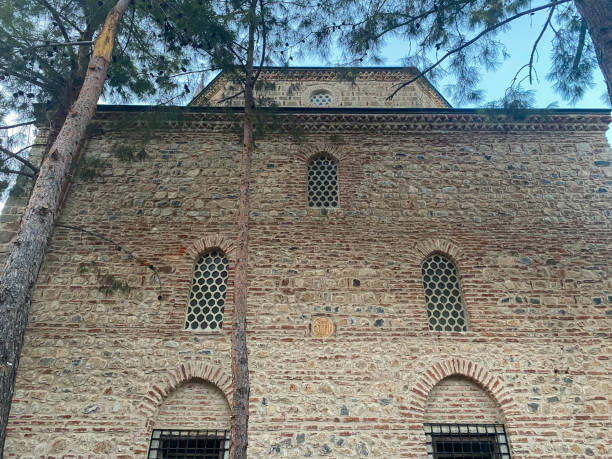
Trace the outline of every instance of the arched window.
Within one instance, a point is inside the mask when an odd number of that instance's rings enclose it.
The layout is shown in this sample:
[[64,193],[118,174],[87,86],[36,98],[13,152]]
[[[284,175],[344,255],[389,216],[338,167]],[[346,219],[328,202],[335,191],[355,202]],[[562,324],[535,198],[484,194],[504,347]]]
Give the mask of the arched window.
[[457,270],[453,262],[441,254],[434,254],[426,259],[422,266],[423,285],[425,290],[429,329],[436,331],[447,331],[462,332],[468,330],[467,319],[463,303]]
[[193,277],[185,323],[185,329],[196,330],[213,330],[222,328],[228,273],[228,261],[221,250],[213,250],[201,255],[194,266]]
[[326,106],[332,104],[332,97],[330,92],[325,90],[321,90],[314,92],[311,96],[310,100],[311,104],[318,106]]
[[311,160],[308,165],[308,203],[309,207],[319,207],[334,208],[338,206],[338,182],[337,163],[333,158],[323,155],[319,155]]

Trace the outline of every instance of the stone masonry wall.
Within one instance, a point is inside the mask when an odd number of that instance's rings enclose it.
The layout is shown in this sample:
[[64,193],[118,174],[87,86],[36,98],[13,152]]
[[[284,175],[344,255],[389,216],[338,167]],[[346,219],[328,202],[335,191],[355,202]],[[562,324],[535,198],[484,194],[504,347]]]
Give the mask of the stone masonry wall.
[[[612,317],[611,232],[612,161],[601,121],[597,126],[568,116],[557,123],[485,127],[476,115],[461,115],[449,121],[442,116],[409,115],[393,120],[343,115],[336,119],[300,118],[306,132],[303,138],[277,132],[257,140],[253,164],[248,335],[251,379],[249,457],[424,457],[427,403],[443,386],[434,387],[448,376],[467,378],[486,392],[503,417],[514,458],[603,457],[611,455],[610,321]],[[145,457],[154,421],[185,382],[204,380],[216,385],[231,402],[229,341],[240,142],[234,126],[217,115],[189,115],[184,123],[151,130],[125,122],[125,129],[110,129],[90,141],[85,155],[107,161],[100,177],[92,181],[75,180],[64,205],[61,222],[110,238],[122,247],[79,230],[56,227],[39,277],[12,407],[5,457]],[[210,246],[226,251],[230,266],[224,330],[215,332],[183,331],[194,260]],[[422,261],[433,252],[446,253],[457,265],[470,326],[466,333],[429,332],[420,270]],[[308,158],[323,150],[338,160],[340,204],[334,211],[306,207],[306,171]],[[144,161],[123,162],[114,155],[122,145],[147,150]],[[130,291],[106,289],[111,279],[126,281]],[[331,322],[330,337],[315,326],[318,319]],[[118,114],[99,114],[102,125]],[[226,426],[226,415],[218,414],[219,427]],[[483,416],[490,412],[483,400]]]
[[[279,107],[316,107],[311,100],[311,95],[323,91],[330,93],[331,101],[325,108],[359,107],[368,108],[448,108],[448,102],[423,78],[404,88],[391,99],[387,99],[397,87],[399,82],[407,81],[416,76],[416,70],[395,69],[379,70],[371,70],[363,69],[352,75],[344,74],[334,69],[280,70],[264,69],[261,74],[255,92],[255,98],[265,105],[272,101]],[[240,94],[240,85],[221,75],[195,97],[191,104],[195,106],[228,106],[239,107],[244,106],[244,99]]]

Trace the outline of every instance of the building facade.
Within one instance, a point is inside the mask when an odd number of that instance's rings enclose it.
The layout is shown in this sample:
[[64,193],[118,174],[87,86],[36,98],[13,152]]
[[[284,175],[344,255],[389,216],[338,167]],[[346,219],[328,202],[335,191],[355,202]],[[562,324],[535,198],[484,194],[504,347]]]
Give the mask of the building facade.
[[[598,110],[557,110],[518,117],[453,108],[425,81],[410,86],[390,102],[384,98],[411,70],[365,69],[349,76],[334,69],[269,69],[261,74],[265,84],[258,94],[276,105],[259,118],[253,159],[250,228],[248,342],[251,385],[249,444],[250,457],[348,457],[393,458],[458,457],[458,451],[472,451],[468,457],[567,458],[612,456],[611,419],[610,336],[612,313],[612,201],[611,151],[604,135],[610,116]],[[207,458],[225,457],[231,398],[230,340],[240,155],[240,98],[231,98],[231,83],[222,75],[200,92],[191,106],[167,112],[139,107],[100,107],[38,277],[10,418],[5,457],[184,457],[190,451]],[[17,221],[20,203],[6,206],[4,222]]]

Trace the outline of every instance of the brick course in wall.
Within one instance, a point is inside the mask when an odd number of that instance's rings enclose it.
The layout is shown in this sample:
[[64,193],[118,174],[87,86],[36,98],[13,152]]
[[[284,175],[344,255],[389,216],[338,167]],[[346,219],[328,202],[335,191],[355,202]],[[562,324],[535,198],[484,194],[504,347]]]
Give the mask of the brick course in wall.
[[[567,111],[519,122],[489,120],[479,113],[441,110],[434,113],[281,114],[298,120],[304,131],[301,137],[276,131],[257,139],[253,161],[248,334],[251,380],[249,451],[250,457],[425,457],[424,422],[444,415],[441,405],[452,404],[447,419],[467,419],[457,411],[465,398],[471,412],[481,402],[483,421],[503,420],[514,458],[601,457],[612,455],[610,354],[612,174],[610,149],[604,137],[607,115]],[[82,227],[120,243],[126,250],[82,231],[56,227],[36,287],[9,425],[5,457],[145,457],[152,429],[161,418],[171,422],[174,400],[188,414],[203,412],[210,395],[212,406],[223,407],[222,395],[231,402],[230,333],[240,143],[234,118],[224,113],[185,108],[183,120],[147,129],[139,112],[125,113],[101,109],[96,122],[106,133],[90,139],[84,155],[106,161],[101,176],[91,182],[75,178],[62,210],[61,223]],[[228,256],[230,271],[223,331],[184,331],[183,327],[194,261],[207,248],[221,248]],[[448,255],[457,265],[470,328],[465,334],[429,331],[421,275],[422,260],[435,251]],[[306,175],[308,158],[323,151],[338,160],[339,209],[307,208]],[[227,427],[227,411],[212,409],[203,416],[202,428]],[[123,162],[114,156],[119,146],[146,149],[144,161]],[[110,275],[127,282],[131,290],[104,292],[99,286]],[[318,337],[311,324],[318,318],[330,319],[334,328],[329,338]]]

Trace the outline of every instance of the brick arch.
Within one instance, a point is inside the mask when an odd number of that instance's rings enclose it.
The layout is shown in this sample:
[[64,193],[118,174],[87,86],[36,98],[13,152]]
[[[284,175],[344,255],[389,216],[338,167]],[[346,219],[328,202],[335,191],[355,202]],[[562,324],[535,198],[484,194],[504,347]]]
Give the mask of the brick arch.
[[219,249],[223,251],[226,256],[233,264],[234,260],[233,259],[235,251],[235,247],[234,242],[222,236],[206,236],[196,241],[189,247],[185,250],[184,255],[189,261],[190,263],[194,263],[196,260],[202,253],[212,249]]
[[434,387],[445,378],[457,375],[467,377],[483,389],[492,399],[498,407],[506,425],[512,425],[520,414],[518,408],[511,395],[505,388],[502,380],[498,377],[491,374],[479,364],[465,359],[457,358],[439,362],[429,367],[415,383],[410,395],[411,401],[409,409],[415,423],[424,424],[425,408],[429,394]]
[[345,160],[348,156],[342,144],[329,142],[330,141],[319,140],[321,141],[309,142],[301,147],[297,157],[300,161],[307,165],[311,159],[321,154],[329,156],[339,163]]
[[174,370],[166,374],[164,378],[153,384],[152,384],[140,403],[138,411],[145,417],[147,429],[151,429],[154,415],[168,395],[184,383],[194,379],[200,379],[208,382],[214,385],[220,389],[226,398],[228,403],[231,407],[233,388],[232,378],[221,369],[217,367],[202,363],[186,362]]
[[435,253],[439,253],[450,258],[451,261],[459,268],[462,264],[465,258],[464,254],[458,245],[451,241],[446,239],[439,239],[429,239],[416,243],[414,248],[415,254],[419,260],[419,267],[431,255]]

